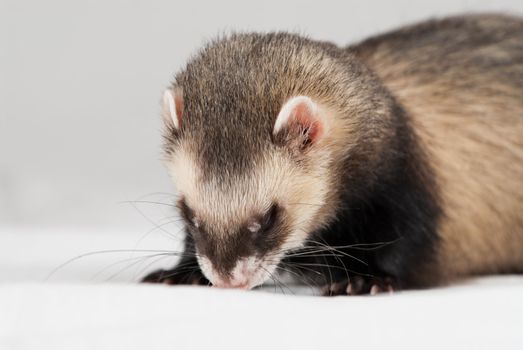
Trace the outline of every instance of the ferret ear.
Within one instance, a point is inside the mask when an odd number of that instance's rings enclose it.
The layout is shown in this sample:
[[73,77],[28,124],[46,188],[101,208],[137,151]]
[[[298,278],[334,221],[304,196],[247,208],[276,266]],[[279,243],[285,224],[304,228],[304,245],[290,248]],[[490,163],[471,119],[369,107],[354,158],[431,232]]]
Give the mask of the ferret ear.
[[182,125],[184,105],[183,100],[183,95],[180,89],[175,88],[173,89],[168,89],[164,92],[163,99],[163,106],[162,115],[165,126],[169,129],[176,131],[180,130]]
[[327,126],[319,107],[310,97],[304,96],[297,96],[288,100],[281,109],[276,119],[273,131],[274,142],[281,145],[287,145],[300,150],[304,150],[317,144],[325,135]]

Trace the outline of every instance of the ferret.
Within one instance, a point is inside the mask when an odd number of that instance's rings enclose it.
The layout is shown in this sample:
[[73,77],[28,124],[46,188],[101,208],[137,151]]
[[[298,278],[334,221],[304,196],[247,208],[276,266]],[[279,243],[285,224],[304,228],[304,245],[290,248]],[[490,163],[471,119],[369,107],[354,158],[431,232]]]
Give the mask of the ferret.
[[192,58],[163,95],[163,112],[166,164],[180,195],[177,204],[187,232],[183,257],[174,269],[155,271],[144,278],[146,282],[213,285],[217,287],[251,289],[288,271],[303,283],[323,286],[324,295],[365,294],[444,285],[474,275],[523,272],[523,18],[503,15],[469,15],[426,21],[343,47],[284,32],[230,34],[210,42]]

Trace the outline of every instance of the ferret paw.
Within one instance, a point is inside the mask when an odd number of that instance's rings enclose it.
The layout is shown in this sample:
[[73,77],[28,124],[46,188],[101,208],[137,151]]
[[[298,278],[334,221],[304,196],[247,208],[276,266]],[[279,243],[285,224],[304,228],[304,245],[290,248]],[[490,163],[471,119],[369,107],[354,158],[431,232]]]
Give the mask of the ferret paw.
[[159,270],[151,273],[143,278],[141,282],[144,283],[161,283],[171,285],[210,285],[210,283],[203,275],[200,270],[194,271],[182,271],[175,268],[171,270]]
[[375,295],[381,293],[387,293],[392,294],[396,289],[393,278],[381,278],[373,277],[367,278],[360,276],[354,276],[348,280],[341,282],[332,283],[322,288],[321,292],[323,296],[352,295]]

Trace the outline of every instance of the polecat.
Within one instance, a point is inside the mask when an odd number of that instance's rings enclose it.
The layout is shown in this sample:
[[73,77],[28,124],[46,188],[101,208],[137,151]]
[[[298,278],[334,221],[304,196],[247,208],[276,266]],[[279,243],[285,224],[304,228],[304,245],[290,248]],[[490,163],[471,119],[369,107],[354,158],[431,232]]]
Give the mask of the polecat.
[[221,287],[253,288],[284,270],[328,287],[327,294],[365,294],[397,288],[430,287],[475,274],[523,272],[523,19],[498,15],[476,15],[434,20],[403,28],[344,48],[282,32],[263,34],[235,34],[210,42],[177,75],[164,97],[165,149],[167,163],[181,196],[178,205],[186,226],[185,253],[178,267],[149,274],[144,280],[150,282],[210,284]]

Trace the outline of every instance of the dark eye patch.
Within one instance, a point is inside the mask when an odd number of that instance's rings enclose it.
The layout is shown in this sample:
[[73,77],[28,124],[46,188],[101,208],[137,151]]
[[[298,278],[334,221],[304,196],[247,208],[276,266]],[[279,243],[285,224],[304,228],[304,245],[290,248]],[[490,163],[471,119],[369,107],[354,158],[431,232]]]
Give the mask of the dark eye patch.
[[[265,214],[254,217],[247,223],[244,226],[246,230],[258,236],[260,233],[263,236],[274,228],[278,219],[279,213],[279,208],[277,204],[273,204],[270,209],[265,212]],[[259,225],[254,231],[251,227],[255,226]]]
[[263,231],[267,231],[273,228],[276,223],[278,218],[279,212],[280,211],[278,205],[274,203],[264,216],[261,222],[261,230]]
[[277,248],[281,243],[284,236],[282,235],[283,223],[283,209],[278,204],[274,203],[267,212],[260,217],[259,222],[261,226],[257,234],[254,235],[252,241],[253,249],[258,256],[262,256],[268,252]]

